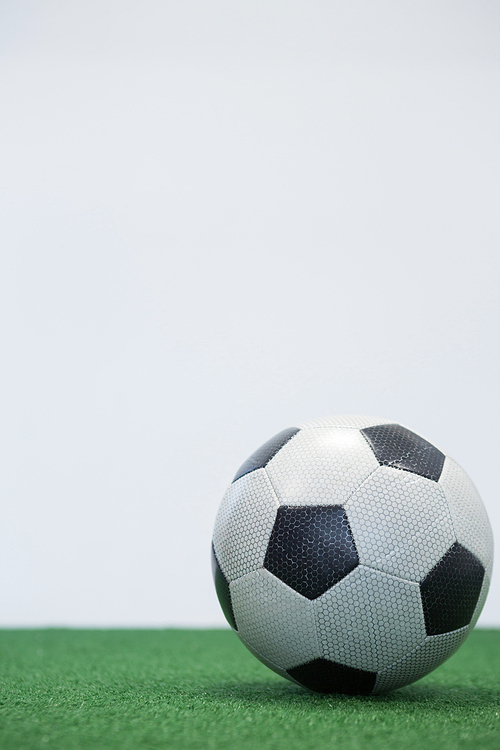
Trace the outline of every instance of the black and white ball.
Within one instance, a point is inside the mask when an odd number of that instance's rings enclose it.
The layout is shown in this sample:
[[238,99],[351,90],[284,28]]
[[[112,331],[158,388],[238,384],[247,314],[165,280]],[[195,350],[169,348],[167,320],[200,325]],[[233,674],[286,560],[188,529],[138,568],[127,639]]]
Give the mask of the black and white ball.
[[217,593],[226,618],[246,646],[275,672],[313,690],[326,693],[376,694],[410,684],[438,666],[458,648],[473,628],[487,596],[493,559],[493,539],[485,508],[471,480],[455,461],[419,435],[387,420],[358,416],[343,416],[316,420],[285,430],[267,442],[242,465],[223,499],[215,521],[212,562]]

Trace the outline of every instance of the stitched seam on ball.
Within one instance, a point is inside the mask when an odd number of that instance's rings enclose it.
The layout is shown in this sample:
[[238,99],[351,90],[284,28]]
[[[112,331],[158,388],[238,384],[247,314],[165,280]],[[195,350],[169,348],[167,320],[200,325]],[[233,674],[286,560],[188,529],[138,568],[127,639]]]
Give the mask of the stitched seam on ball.
[[416,581],[409,579],[403,578],[386,572],[386,571],[376,567],[373,565],[364,562],[360,563],[358,567],[365,567],[387,576],[396,580],[402,581],[402,582],[414,584],[418,586],[420,581]]
[[[442,491],[447,505],[453,528],[455,534],[455,538],[458,544],[458,536],[453,515],[446,491],[443,485],[439,485],[438,481],[438,485]],[[454,461],[450,457],[446,456],[444,461],[443,468],[440,479],[443,475],[447,460],[448,461]]]
[[[403,661],[416,652],[419,647],[429,638],[432,636],[426,636],[410,651],[409,651],[401,657],[393,662],[385,666],[381,669],[379,671],[380,674],[389,669],[390,669],[399,663]],[[450,632],[456,632],[455,630]],[[465,628],[461,628],[462,630]]]
[[341,504],[344,509],[347,504],[353,497],[364,485],[372,476],[374,474],[382,468],[379,464],[377,467],[373,469],[370,473],[352,492],[345,501]]
[[403,578],[379,569],[380,568],[375,568],[371,565],[364,563],[360,563],[359,566],[360,568],[364,567],[369,568],[376,571],[376,572],[393,579],[399,581],[406,583],[412,584],[418,587],[420,583],[407,579]]
[[270,484],[275,496],[278,503],[278,508],[281,507],[281,501],[280,499],[277,491],[267,470],[267,466],[263,468],[265,472]]

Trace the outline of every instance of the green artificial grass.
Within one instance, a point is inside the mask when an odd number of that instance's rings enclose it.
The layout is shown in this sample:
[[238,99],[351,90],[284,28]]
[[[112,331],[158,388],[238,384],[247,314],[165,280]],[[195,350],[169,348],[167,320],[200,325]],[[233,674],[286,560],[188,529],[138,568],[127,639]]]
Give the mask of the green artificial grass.
[[0,750],[29,750],[33,748],[120,750],[168,748],[197,749],[321,750],[325,748],[371,750],[401,748],[498,750],[500,743],[500,631],[474,631],[455,656],[429,676],[414,685],[380,697],[319,696],[286,681],[259,663],[230,631],[20,630],[0,632]]

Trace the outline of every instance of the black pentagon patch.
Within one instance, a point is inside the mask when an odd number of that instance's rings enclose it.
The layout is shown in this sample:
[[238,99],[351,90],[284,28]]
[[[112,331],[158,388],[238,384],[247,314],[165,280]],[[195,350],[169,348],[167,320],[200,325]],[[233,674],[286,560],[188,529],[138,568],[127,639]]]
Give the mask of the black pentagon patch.
[[237,472],[233,480],[233,483],[244,475],[260,468],[264,468],[267,464],[278,452],[300,429],[295,427],[286,429],[276,435],[254,452],[242,465]]
[[358,564],[359,560],[349,524],[344,509],[340,506],[281,506],[278,510],[276,519],[269,541],[263,566],[290,587],[302,595],[312,600],[318,597],[351,572]]
[[470,623],[480,594],[485,571],[483,566],[475,556],[456,541],[422,582],[420,586],[427,635],[438,635],[462,628]]
[[445,459],[445,455],[429,442],[406,428],[398,424],[385,424],[362,429],[361,432],[369,444],[380,464],[411,472],[437,482],[440,477]]
[[237,627],[232,606],[230,592],[229,583],[222,572],[215,554],[214,547],[212,543],[212,571],[217,595],[222,609],[227,621],[233,629],[237,631]]
[[369,695],[373,690],[377,675],[375,673],[348,667],[321,658],[287,670],[288,674],[300,684],[314,691],[322,693],[339,693],[351,695]]

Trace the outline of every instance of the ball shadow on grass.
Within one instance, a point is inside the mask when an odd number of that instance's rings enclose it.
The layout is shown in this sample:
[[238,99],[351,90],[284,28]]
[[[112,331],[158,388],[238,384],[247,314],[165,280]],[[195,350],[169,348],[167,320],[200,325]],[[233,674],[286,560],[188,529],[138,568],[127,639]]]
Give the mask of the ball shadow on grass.
[[364,706],[371,707],[383,705],[401,708],[418,705],[430,709],[441,709],[448,708],[469,710],[476,707],[489,707],[497,709],[500,704],[500,689],[459,685],[416,684],[377,696],[357,696],[338,694],[318,694],[294,684],[259,681],[236,683],[222,683],[208,686],[202,690],[205,695],[219,701],[248,703],[273,704],[285,706],[344,707]]

